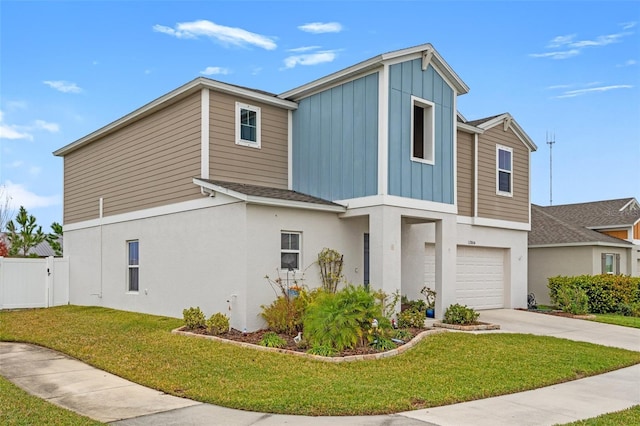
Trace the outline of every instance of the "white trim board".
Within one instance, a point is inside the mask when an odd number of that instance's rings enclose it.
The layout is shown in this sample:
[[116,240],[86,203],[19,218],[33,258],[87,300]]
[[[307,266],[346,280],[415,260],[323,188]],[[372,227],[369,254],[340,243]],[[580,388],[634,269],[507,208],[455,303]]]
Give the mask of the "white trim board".
[[515,230],[530,231],[532,226],[528,223],[510,221],[495,219],[477,217],[457,216],[457,223],[470,225],[490,227],[497,228],[501,228]]

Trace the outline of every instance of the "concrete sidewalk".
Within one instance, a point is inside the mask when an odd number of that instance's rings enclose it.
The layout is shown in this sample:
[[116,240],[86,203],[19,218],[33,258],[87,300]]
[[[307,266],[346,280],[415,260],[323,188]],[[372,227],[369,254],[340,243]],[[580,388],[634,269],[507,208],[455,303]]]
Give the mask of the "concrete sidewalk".
[[[640,365],[627,368],[601,375],[526,392],[447,406],[380,416],[334,417],[315,417],[265,414],[232,409],[192,401],[167,395],[133,383],[92,367],[54,351],[27,344],[0,342],[0,374],[27,391],[51,402],[100,421],[123,425],[255,425],[265,426],[289,424],[338,426],[345,425],[479,425],[550,425],[569,422],[631,407],[640,403]],[[502,331],[550,335],[640,351],[640,330],[512,310],[483,311],[480,320],[501,323]]]

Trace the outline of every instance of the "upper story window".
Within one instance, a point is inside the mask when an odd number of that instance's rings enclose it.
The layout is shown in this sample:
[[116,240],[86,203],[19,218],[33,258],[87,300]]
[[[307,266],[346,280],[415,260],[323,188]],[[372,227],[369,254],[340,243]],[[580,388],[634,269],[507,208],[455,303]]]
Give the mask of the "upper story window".
[[422,162],[429,164],[434,164],[435,129],[434,124],[435,105],[431,102],[423,99],[412,96],[411,125],[412,133],[411,137],[412,143],[412,160]]
[[297,232],[281,232],[281,263],[280,268],[284,270],[299,270],[301,250],[300,245],[301,233]]
[[496,163],[497,167],[496,176],[497,195],[512,196],[513,194],[513,160],[512,162],[513,152],[512,148],[501,146],[497,146],[496,151]]
[[129,292],[139,292],[139,240],[134,240],[132,241],[127,241],[128,253],[127,271],[128,275],[127,280],[127,288]]
[[261,109],[258,107],[236,102],[236,144],[251,147],[260,148],[261,118]]

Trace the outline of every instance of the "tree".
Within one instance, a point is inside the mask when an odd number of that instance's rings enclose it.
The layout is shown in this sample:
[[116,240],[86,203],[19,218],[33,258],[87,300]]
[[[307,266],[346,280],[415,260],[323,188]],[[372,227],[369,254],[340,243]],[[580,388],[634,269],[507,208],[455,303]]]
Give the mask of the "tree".
[[7,224],[7,237],[10,243],[9,255],[14,256],[28,256],[30,249],[36,246],[45,240],[46,236],[42,231],[42,228],[36,224],[36,219],[33,215],[29,215],[24,207],[21,206],[15,220],[20,227],[18,231],[12,219]]
[[63,227],[57,222],[52,222],[51,227],[54,232],[47,235],[46,239],[49,244],[54,251],[56,256],[62,256],[63,252],[61,242],[61,238],[63,235]]

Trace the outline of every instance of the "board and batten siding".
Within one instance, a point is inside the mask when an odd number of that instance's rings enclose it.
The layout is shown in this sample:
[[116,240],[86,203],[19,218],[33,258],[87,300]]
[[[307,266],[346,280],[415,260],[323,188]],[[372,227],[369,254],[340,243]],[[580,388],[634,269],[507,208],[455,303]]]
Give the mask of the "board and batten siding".
[[[209,166],[210,172],[210,179],[265,186],[283,189],[287,189],[288,185],[288,110],[231,95],[210,90],[209,98],[210,106],[210,134]],[[236,119],[235,106],[237,102],[259,107],[261,112],[261,148],[256,148],[236,145],[235,140]]]
[[330,200],[340,200],[373,195],[377,194],[378,148],[378,73],[374,73],[340,85],[300,100],[298,109],[293,112],[293,190]]
[[[389,194],[399,196],[450,204],[454,203],[453,147],[454,115],[453,107],[454,99],[454,91],[430,65],[422,72],[422,59],[416,59],[389,66],[389,140],[388,179]],[[412,95],[433,102],[435,106],[435,125],[434,165],[411,161],[411,129]]]
[[474,215],[474,166],[474,135],[465,132],[457,131],[457,179],[458,215],[470,217]]
[[[529,223],[529,170],[530,152],[511,129],[504,131],[501,123],[479,135],[478,152],[478,217],[518,222]],[[513,148],[513,197],[496,195],[496,149],[497,145]]]
[[200,92],[191,95],[80,148],[64,156],[64,224],[99,218],[99,199],[103,197],[103,215],[107,216],[200,198],[199,188],[192,183],[192,178],[200,174]]

